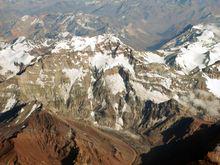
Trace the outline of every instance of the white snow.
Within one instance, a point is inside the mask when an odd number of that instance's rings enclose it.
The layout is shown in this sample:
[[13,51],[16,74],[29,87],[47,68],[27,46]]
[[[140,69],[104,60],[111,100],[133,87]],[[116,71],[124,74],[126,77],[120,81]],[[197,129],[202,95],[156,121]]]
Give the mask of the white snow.
[[87,93],[88,95],[88,99],[93,99],[94,98],[93,93],[93,88],[90,84],[90,88],[89,86]]
[[46,86],[45,85],[44,81],[45,81],[46,76],[43,72],[43,70],[41,70],[37,79],[36,82],[38,84],[42,87]]
[[64,38],[70,34],[69,32],[64,32],[59,35],[63,37],[62,40],[61,40],[57,42],[55,47],[53,51],[52,49],[52,53],[59,53],[62,49],[74,51],[82,51],[86,49],[86,48],[90,48],[92,50],[90,51],[95,51],[97,44],[98,44],[105,41],[105,40],[109,40],[113,42],[120,42],[120,40],[112,35],[110,34],[94,36],[95,37],[86,37],[72,36],[72,38],[70,39],[66,39]]
[[48,39],[47,39],[42,43],[40,44],[44,47],[49,47],[51,45],[49,44],[48,44],[50,40]]
[[116,116],[115,127],[116,130],[121,130],[123,126],[124,122],[123,124],[123,121],[122,117],[119,116],[119,111],[118,107],[119,107],[118,103],[114,103],[113,107],[115,111]]
[[164,94],[161,93],[161,92],[154,90],[146,90],[143,85],[137,82],[131,81],[132,86],[135,91],[137,96],[142,100],[144,101],[149,100],[153,101],[155,103],[159,103],[164,102],[169,100],[169,97]]
[[3,113],[8,111],[12,108],[14,107],[14,106],[17,102],[15,98],[14,97],[10,97],[12,98],[9,98],[5,107],[3,111],[1,112]]
[[193,26],[193,28],[201,31],[207,30],[213,32],[215,36],[219,37],[220,33],[220,31],[219,27],[218,27],[214,24],[210,23],[212,24],[205,24],[207,25],[203,24],[200,24]]
[[64,73],[65,73],[65,75],[69,78],[70,82],[70,83],[65,84],[62,86],[62,90],[61,92],[64,97],[65,101],[67,101],[67,99],[68,99],[71,88],[74,84],[76,80],[82,78],[84,75],[85,74],[82,68],[78,69],[72,68],[74,69],[70,69],[66,68],[61,71]]
[[144,57],[144,60],[148,63],[161,63],[161,64],[165,63],[164,58],[165,57],[162,57],[156,54],[149,52],[148,51]]
[[165,88],[170,89],[172,84],[172,79],[168,78],[163,78],[159,84],[160,84],[165,87]]
[[38,107],[39,109],[39,105],[38,104],[34,104],[32,108],[27,115],[25,119],[27,119]]
[[130,106],[126,103],[125,103],[122,109],[123,114],[125,112],[130,112]]
[[0,74],[2,75],[6,75],[8,71],[12,72],[11,76],[12,76],[19,72],[19,67],[14,65],[16,64],[14,63],[18,63],[18,64],[22,63],[25,65],[27,65],[31,63],[31,59],[32,61],[34,58],[34,56],[32,56],[27,52],[30,51],[32,49],[27,43],[25,40],[25,37],[21,37],[17,39],[17,41],[12,45],[8,45],[4,50],[3,48],[0,52],[0,67],[1,65],[2,69],[0,69]]
[[93,110],[90,114],[90,116],[91,116],[94,121],[95,119],[95,112]]
[[197,38],[199,41],[207,44],[212,42],[212,40],[215,36],[213,32],[208,30],[204,30],[202,33],[202,35],[197,37]]
[[116,117],[115,129],[117,130],[121,130],[123,127],[124,123],[122,118],[120,117]]
[[170,88],[172,84],[172,79],[170,78],[166,78],[169,76],[165,77],[164,77],[156,73],[139,73],[138,75],[143,77],[146,76],[150,78],[156,78],[158,82],[158,84],[162,85],[163,86],[168,89],[170,89]]
[[95,51],[96,44],[100,43],[101,42],[105,39],[105,37],[100,35],[101,36],[89,37],[76,37],[78,36],[73,37],[71,41],[71,45],[73,46],[73,50],[76,51],[81,51],[87,48],[88,47],[92,48],[91,49],[91,51]]
[[109,55],[104,54],[100,53],[96,53],[94,57],[90,58],[90,62],[92,66],[98,68],[96,69],[101,69],[105,70],[110,69],[116,66],[121,66],[128,70],[132,73],[134,73],[133,67],[132,66],[129,62],[128,58],[127,58],[123,55],[122,54],[117,56],[114,58],[113,58]]
[[182,48],[180,49],[181,53],[179,54],[178,55],[176,59],[176,63],[180,66],[185,73],[189,73],[189,72],[197,67],[198,66],[200,68],[206,67],[205,66],[204,62],[207,57],[207,55],[205,53],[209,50],[205,47],[203,47],[201,43],[197,42],[197,43],[192,44],[187,47],[189,48]]
[[69,69],[65,68],[64,70],[63,68],[63,71],[65,74],[70,80],[71,84],[74,84],[77,79],[81,78],[84,74],[82,69],[78,69],[72,68],[74,69]]
[[63,40],[59,42],[58,42],[55,47],[52,51],[52,53],[58,53],[62,50],[66,50],[70,49],[70,48],[67,41]]
[[105,77],[106,83],[112,94],[115,95],[122,92],[126,90],[123,79],[122,78],[119,74],[112,74],[114,75],[109,75]]
[[212,79],[207,76],[205,76],[207,80],[206,83],[207,87],[211,93],[212,92],[216,97],[220,98],[220,79]]
[[140,98],[142,98],[140,99],[145,101],[148,96],[147,95],[147,91],[142,84],[132,81],[131,80],[132,87],[133,87],[135,91],[137,96]]
[[214,64],[216,61],[220,61],[220,43],[219,43],[215,45],[214,46],[213,48],[210,52],[210,56],[209,54],[210,59],[209,64],[210,65]]
[[187,42],[182,46],[178,47],[174,47],[175,49],[180,51],[177,54],[176,60],[176,64],[180,67],[185,74],[187,74],[191,71],[197,67],[201,69],[207,66],[207,65],[211,65],[215,63],[216,61],[220,60],[220,41],[219,43],[220,30],[217,26],[211,25],[200,25],[202,24],[193,27],[193,28],[198,30],[198,34],[200,34],[193,43]]

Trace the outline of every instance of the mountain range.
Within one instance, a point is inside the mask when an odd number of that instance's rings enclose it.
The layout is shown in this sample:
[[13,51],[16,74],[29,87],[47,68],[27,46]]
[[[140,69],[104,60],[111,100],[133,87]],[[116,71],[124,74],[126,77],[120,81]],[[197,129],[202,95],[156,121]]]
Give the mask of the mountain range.
[[87,164],[148,164],[152,165],[167,164],[220,164],[220,152],[219,148],[220,134],[220,27],[218,8],[220,4],[218,0],[209,1],[203,0],[194,1],[188,0],[139,0],[95,1],[91,0],[83,1],[75,1],[66,0],[60,1],[2,0],[0,4],[0,137],[0,164]]
[[[220,2],[217,0],[198,0],[194,1],[190,0],[115,0],[108,1],[104,0],[87,0],[81,1],[71,0],[64,0],[60,1],[56,0],[40,0],[36,1],[26,0],[21,0],[17,1],[11,0],[2,0],[0,3],[1,24],[0,25],[0,30],[3,35],[7,37],[16,37],[20,34],[16,34],[12,29],[28,33],[27,36],[36,34],[45,35],[57,35],[57,33],[67,31],[78,36],[93,36],[108,33],[112,33],[122,40],[125,43],[139,50],[155,50],[161,47],[166,42],[175,37],[191,24],[195,24],[211,22],[219,22],[219,17],[220,13],[218,9]],[[21,24],[18,19],[25,15],[29,15],[35,18],[41,22],[30,25],[30,21]],[[32,31],[26,31],[27,29]]]

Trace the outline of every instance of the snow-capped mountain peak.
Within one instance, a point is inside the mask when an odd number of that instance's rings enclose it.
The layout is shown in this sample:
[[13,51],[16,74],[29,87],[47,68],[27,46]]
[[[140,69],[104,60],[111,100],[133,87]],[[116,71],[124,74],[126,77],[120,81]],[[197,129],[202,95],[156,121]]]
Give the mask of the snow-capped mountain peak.
[[[181,70],[186,74],[188,74],[192,71],[197,68],[202,69],[208,66],[212,65],[218,61],[219,61],[220,55],[220,41],[219,37],[220,35],[219,28],[215,25],[196,25],[198,26],[194,26],[190,29],[181,35],[177,37],[177,39],[171,41],[171,42],[165,45],[169,47],[166,47],[165,54],[170,54],[165,58],[168,59],[172,56],[176,67],[177,67]],[[168,46],[170,45],[175,45],[173,46]]]

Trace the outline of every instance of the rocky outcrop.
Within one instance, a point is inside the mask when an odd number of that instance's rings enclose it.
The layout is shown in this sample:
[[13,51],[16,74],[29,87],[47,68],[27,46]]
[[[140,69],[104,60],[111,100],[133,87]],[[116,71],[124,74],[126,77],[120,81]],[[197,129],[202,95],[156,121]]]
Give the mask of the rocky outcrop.
[[207,154],[208,160],[214,164],[219,164],[220,162],[220,156],[219,147],[218,145],[215,149]]
[[111,164],[130,164],[136,161],[137,154],[135,150],[129,145],[118,138],[111,135],[111,133],[101,131],[82,123],[75,122],[58,118],[53,114],[44,111],[33,114],[23,124],[12,127],[1,127],[0,133],[0,164],[52,164],[56,165],[61,164]]
[[[36,164],[36,163],[43,164],[73,164],[76,158],[78,153],[78,149],[76,145],[75,138],[75,134],[73,129],[63,122],[60,121],[51,115],[45,112],[43,112],[34,115],[27,120],[24,124],[28,126],[22,126],[19,132],[14,132],[11,136],[7,137],[2,137],[1,144],[1,156],[0,154],[2,164]],[[9,133],[14,130],[9,130],[10,128],[7,129]]]

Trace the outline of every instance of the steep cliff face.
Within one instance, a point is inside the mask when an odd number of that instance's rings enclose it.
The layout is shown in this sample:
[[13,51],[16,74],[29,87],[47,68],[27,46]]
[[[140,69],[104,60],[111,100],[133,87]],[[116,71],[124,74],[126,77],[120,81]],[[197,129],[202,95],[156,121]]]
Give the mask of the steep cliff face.
[[[219,90],[219,31],[217,26],[203,26],[199,25],[178,37],[185,38],[182,44],[174,44],[174,40],[167,44],[163,49],[156,52],[139,52],[124,44],[117,38],[112,35],[102,35],[94,37],[77,37],[68,33],[59,35],[56,39],[43,38],[33,41],[21,36],[13,42],[1,44],[0,57],[4,60],[0,61],[0,73],[1,77],[0,88],[0,119],[2,138],[2,151],[0,156],[3,162],[7,161],[28,163],[29,162],[43,161],[49,165],[53,159],[57,165],[69,162],[93,164],[99,163],[108,164],[121,164],[138,163],[140,153],[148,153],[157,156],[163,150],[169,151],[178,144],[176,149],[178,158],[182,152],[179,148],[186,144],[188,149],[192,148],[190,144],[209,132],[208,126],[213,136],[218,134],[213,124],[218,121],[220,109]],[[195,157],[186,156],[183,161],[190,162],[201,158],[210,151],[206,148]],[[187,56],[191,53],[197,57],[202,56],[204,60],[193,61]],[[148,154],[143,156],[143,162],[154,161],[153,157],[148,160]],[[189,36],[196,33],[193,41]],[[31,146],[35,146],[34,152],[30,151]],[[202,142],[194,146],[197,150]],[[161,145],[162,150],[154,148]],[[198,48],[194,53],[194,45]],[[29,150],[30,154],[24,156]],[[178,162],[183,159],[173,160]]]

